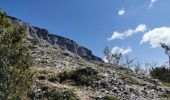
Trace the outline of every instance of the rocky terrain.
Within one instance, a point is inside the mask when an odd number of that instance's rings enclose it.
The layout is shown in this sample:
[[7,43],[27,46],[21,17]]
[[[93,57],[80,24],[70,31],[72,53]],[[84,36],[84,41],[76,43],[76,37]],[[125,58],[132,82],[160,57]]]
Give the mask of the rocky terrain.
[[[164,86],[159,80],[154,79],[148,75],[138,74],[129,69],[116,65],[104,63],[102,59],[93,55],[91,50],[81,46],[72,40],[56,35],[51,34],[45,29],[38,28],[32,26],[27,23],[12,17],[10,17],[12,21],[14,26],[23,25],[26,27],[28,35],[26,44],[29,48],[30,54],[32,58],[35,63],[34,65],[36,70],[36,83],[33,89],[34,97],[38,99],[43,98],[50,98],[50,94],[54,97],[57,94],[65,94],[64,97],[71,97],[67,100],[168,100],[170,92],[169,88]],[[49,100],[59,100],[55,98]]]

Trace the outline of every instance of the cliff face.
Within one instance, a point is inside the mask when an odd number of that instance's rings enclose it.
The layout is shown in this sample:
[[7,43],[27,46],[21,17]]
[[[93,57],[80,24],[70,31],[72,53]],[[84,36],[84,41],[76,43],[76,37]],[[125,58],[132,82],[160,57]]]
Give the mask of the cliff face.
[[67,38],[52,34],[50,34],[47,30],[38,28],[36,27],[34,27],[35,33],[37,34],[38,38],[40,38],[47,41],[48,42],[52,45],[55,46],[57,45],[62,48],[72,52],[73,53],[77,54],[84,59],[88,61],[98,61],[102,62],[102,59],[93,55],[91,50],[88,49],[79,45],[74,41]]
[[59,47],[63,49],[63,50],[67,50],[79,56],[88,61],[93,61],[102,62],[104,61],[100,58],[92,54],[92,51],[82,46],[81,46],[74,41],[64,37],[52,34],[47,31],[49,30],[38,28],[39,27],[34,27],[24,22],[13,17],[10,17],[12,20],[15,26],[16,25],[17,27],[17,23],[18,24],[26,26],[28,35],[32,38],[36,38],[45,40],[46,41],[51,44],[54,48]]

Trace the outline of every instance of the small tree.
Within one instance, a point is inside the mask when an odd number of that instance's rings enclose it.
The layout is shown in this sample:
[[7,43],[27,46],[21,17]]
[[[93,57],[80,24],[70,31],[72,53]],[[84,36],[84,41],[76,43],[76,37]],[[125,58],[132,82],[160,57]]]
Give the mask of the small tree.
[[4,12],[0,11],[0,98],[3,100],[17,100],[27,96],[27,94],[31,89],[32,77],[33,75],[31,70],[30,67],[32,65],[27,48],[27,47],[24,46],[26,36],[26,32],[24,28],[22,27],[14,27],[9,19]]
[[161,47],[165,50],[165,54],[169,57],[169,68],[170,66],[170,46],[169,46],[164,43],[160,43]]
[[112,63],[119,64],[121,59],[123,56],[123,54],[121,53],[117,53],[113,54],[109,49],[110,48],[106,47],[103,52],[104,52],[104,56],[105,55],[107,60],[108,60],[109,63]]
[[111,63],[113,58],[112,55],[112,54],[109,49],[108,47],[105,47],[103,52],[105,56],[109,63]]

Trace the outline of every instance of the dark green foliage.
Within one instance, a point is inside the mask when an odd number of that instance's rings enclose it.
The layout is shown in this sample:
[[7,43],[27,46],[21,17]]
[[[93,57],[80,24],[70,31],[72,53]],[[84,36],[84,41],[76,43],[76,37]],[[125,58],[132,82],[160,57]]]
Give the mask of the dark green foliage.
[[55,76],[52,75],[48,77],[48,81],[53,82],[54,82],[58,81],[58,77],[54,75]]
[[43,76],[39,76],[37,77],[38,79],[39,80],[45,80],[46,78],[46,77],[42,75]]
[[62,73],[60,73],[58,77],[60,82],[62,82],[69,79],[74,81],[77,85],[91,85],[93,81],[98,80],[101,78],[97,75],[98,73],[98,72],[90,67],[88,67],[86,68],[79,69],[72,71],[68,72],[66,71]]
[[73,91],[69,90],[64,91],[60,90],[61,91],[57,90],[51,90],[53,91],[49,91],[44,94],[45,97],[49,100],[78,100],[78,99],[74,93]]
[[6,14],[1,11],[0,12],[0,98],[5,99],[3,100],[12,99],[20,99],[26,96],[27,94],[31,89],[32,77],[33,75],[31,69],[30,71],[30,66],[32,65],[28,52],[27,48],[24,45],[26,36],[25,29],[24,27],[13,27],[11,22],[9,18],[6,17]]
[[112,96],[105,96],[101,99],[104,100],[120,100],[116,97]]
[[150,74],[151,76],[164,82],[170,82],[170,69],[167,68],[163,66],[164,67],[158,67],[150,69]]

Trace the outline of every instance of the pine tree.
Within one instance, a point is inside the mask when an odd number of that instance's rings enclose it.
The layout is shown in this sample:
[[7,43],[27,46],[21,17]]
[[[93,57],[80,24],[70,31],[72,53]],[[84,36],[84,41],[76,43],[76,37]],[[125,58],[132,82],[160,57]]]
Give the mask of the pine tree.
[[27,93],[31,90],[32,76],[33,76],[30,66],[32,66],[32,62],[31,62],[27,48],[24,44],[26,39],[26,32],[24,27],[23,26],[19,27],[14,27],[11,22],[11,21],[6,15],[3,11],[0,11],[0,98],[3,100],[13,99],[17,99],[17,100],[27,96]]

